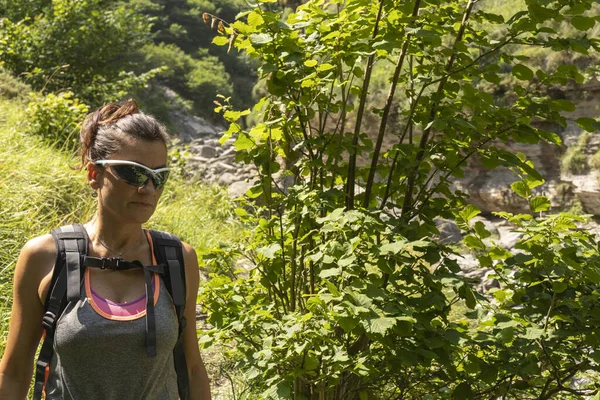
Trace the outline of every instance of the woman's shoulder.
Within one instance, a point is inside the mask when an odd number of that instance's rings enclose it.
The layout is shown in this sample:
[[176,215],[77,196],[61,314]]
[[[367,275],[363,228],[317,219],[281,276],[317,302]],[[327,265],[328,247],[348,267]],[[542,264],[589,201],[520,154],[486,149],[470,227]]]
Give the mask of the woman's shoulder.
[[195,250],[192,246],[187,243],[182,241],[182,245],[183,251],[184,261],[186,265],[186,270],[189,270],[191,268],[197,269],[198,267],[198,262],[197,255]]
[[42,263],[54,263],[56,256],[56,248],[54,240],[50,234],[44,234],[46,235],[39,236],[29,240],[22,248],[20,257],[21,257],[31,262],[26,265]]
[[56,248],[54,240],[50,234],[46,234],[29,240],[23,247],[16,265],[15,275],[21,277],[20,282],[27,287],[38,292],[39,298],[43,303],[49,286],[56,257]]

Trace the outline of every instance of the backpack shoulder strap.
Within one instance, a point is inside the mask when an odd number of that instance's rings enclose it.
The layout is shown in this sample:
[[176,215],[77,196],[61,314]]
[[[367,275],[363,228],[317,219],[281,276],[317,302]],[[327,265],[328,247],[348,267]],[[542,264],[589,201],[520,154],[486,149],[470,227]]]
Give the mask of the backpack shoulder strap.
[[36,366],[36,370],[33,399],[40,400],[45,387],[50,361],[53,355],[54,333],[57,321],[69,301],[79,300],[81,279],[83,275],[82,263],[83,257],[87,254],[88,238],[84,227],[79,224],[75,224],[54,229],[51,232],[56,248],[56,258],[51,281],[44,305],[45,312],[42,321],[44,332],[44,338]]
[[181,400],[187,400],[189,396],[189,379],[182,338],[183,331],[186,325],[186,319],[184,314],[186,295],[186,282],[182,243],[178,237],[172,234],[166,232],[149,230],[153,244],[155,257],[158,264],[163,264],[166,268],[164,279],[166,287],[173,300],[178,320],[178,339],[173,351],[174,362],[177,375],[179,395]]

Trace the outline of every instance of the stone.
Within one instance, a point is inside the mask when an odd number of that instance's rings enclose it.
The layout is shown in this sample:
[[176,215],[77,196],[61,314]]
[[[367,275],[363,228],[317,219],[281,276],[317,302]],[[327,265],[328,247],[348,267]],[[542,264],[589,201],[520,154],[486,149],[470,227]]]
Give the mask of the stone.
[[253,185],[251,182],[243,181],[237,181],[230,184],[227,189],[230,198],[236,198],[244,195]]
[[436,226],[440,233],[437,239],[439,243],[444,245],[453,244],[459,243],[462,239],[462,235],[461,231],[458,227],[453,221],[445,219],[438,217],[434,219]]
[[211,146],[207,145],[196,146],[195,150],[199,155],[199,156],[207,159],[216,157],[217,156],[217,152],[215,148]]
[[220,185],[227,186],[231,185],[234,182],[238,179],[234,174],[225,172],[227,173],[220,174],[217,179],[217,181]]
[[505,228],[501,227],[499,230],[500,234],[499,245],[504,248],[508,250],[513,249],[518,241],[523,237],[523,233],[514,231],[509,227]]
[[214,168],[217,173],[224,173],[226,172],[231,173],[235,173],[239,170],[235,166],[219,161],[214,163]]

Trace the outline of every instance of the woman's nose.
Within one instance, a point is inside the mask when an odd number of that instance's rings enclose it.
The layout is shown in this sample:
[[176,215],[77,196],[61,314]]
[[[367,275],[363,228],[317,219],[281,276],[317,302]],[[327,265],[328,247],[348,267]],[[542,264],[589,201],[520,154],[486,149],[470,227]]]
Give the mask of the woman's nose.
[[151,194],[155,192],[156,191],[156,187],[154,185],[154,181],[153,183],[152,179],[148,179],[141,187],[138,187],[138,192],[140,193]]

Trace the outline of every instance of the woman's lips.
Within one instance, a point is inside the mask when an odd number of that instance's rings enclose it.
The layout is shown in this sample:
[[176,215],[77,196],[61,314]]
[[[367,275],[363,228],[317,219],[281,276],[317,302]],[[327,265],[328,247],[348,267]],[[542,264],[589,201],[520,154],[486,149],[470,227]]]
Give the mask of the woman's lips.
[[132,202],[133,205],[145,208],[151,208],[153,207],[152,204],[141,202]]

